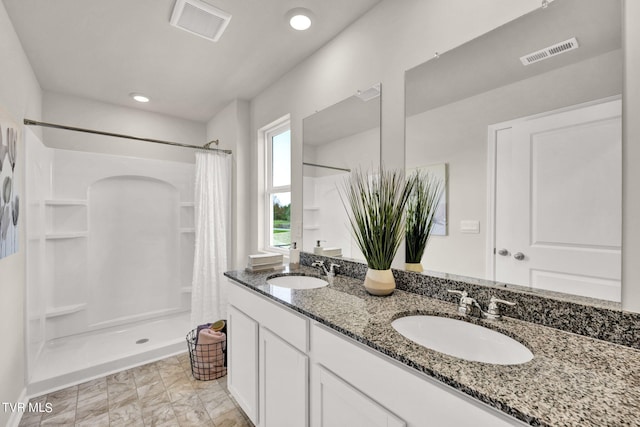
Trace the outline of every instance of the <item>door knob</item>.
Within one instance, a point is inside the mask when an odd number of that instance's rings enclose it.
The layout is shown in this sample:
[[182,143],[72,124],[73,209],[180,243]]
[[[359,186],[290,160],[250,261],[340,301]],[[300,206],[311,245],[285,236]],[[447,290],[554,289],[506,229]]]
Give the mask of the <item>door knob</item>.
[[497,251],[498,255],[505,256],[507,256],[509,253],[507,249],[501,249]]
[[513,255],[513,256],[515,259],[520,261],[524,259],[525,257],[524,253],[518,252]]

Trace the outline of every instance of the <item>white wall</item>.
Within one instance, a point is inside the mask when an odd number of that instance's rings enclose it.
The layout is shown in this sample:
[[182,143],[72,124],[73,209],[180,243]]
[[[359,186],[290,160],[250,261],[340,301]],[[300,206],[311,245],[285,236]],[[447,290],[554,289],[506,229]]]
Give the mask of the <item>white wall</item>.
[[207,141],[220,140],[218,148],[233,150],[232,163],[233,167],[232,208],[231,252],[229,258],[230,268],[243,268],[246,264],[246,260],[249,253],[249,244],[251,237],[251,231],[247,226],[253,216],[250,204],[251,173],[250,168],[251,149],[249,131],[250,118],[249,101],[236,100],[228,105],[208,122],[206,127]]
[[[305,151],[305,161],[323,165],[351,169],[360,168],[364,170],[368,170],[377,169],[380,162],[380,127],[375,128],[352,135],[314,147],[308,156]],[[322,169],[316,168],[319,175],[323,175]],[[334,175],[335,171],[329,173]]]
[[[259,128],[286,114],[291,113],[292,155],[292,223],[300,223],[302,215],[302,119],[353,94],[359,89],[366,88],[377,82],[382,82],[382,159],[387,167],[404,168],[404,71],[427,60],[437,51],[444,52],[540,6],[540,2],[536,0],[514,2],[507,0],[484,0],[471,2],[464,0],[407,0],[399,1],[385,0],[302,63],[252,100],[251,137],[255,142]],[[251,223],[252,233],[251,249],[256,251],[259,220],[256,214]],[[258,174],[253,172],[253,212],[258,210]],[[257,171],[258,152],[252,154],[252,171]],[[300,240],[300,235],[293,235],[293,240]]]
[[640,97],[640,2],[632,0],[624,0],[624,47],[625,57],[623,103],[623,200],[622,281],[623,285],[622,292],[623,309],[631,311],[640,312],[640,268],[638,262],[640,258],[640,170],[638,166],[640,159]]
[[[25,282],[25,215],[21,213],[20,240],[18,253],[0,260],[0,336],[2,340],[0,347],[0,402],[17,402],[25,388],[24,306]],[[26,117],[37,119],[41,118],[41,109],[42,99],[40,87],[3,5],[0,1],[0,55],[3,59],[0,75],[0,107],[4,109],[20,123]],[[24,146],[21,140],[18,146],[17,168],[21,171],[18,182],[21,193],[24,189]],[[9,421],[11,414],[0,407],[0,425],[4,425]]]
[[[206,125],[202,123],[146,111],[114,105],[84,98],[45,91],[43,95],[43,121],[51,123],[141,137],[201,146],[206,143]],[[43,128],[43,141],[48,147],[82,151],[87,151],[128,156],[187,162],[194,163],[194,149],[184,148],[138,141],[49,128]]]

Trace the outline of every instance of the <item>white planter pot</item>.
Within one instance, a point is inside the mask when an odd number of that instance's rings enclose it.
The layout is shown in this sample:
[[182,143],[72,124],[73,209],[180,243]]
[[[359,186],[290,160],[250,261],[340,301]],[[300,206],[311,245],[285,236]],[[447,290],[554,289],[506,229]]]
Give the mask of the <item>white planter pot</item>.
[[373,295],[383,296],[392,294],[395,289],[395,279],[392,273],[391,269],[385,270],[380,270],[368,269],[365,277],[364,286],[367,291],[368,292]]

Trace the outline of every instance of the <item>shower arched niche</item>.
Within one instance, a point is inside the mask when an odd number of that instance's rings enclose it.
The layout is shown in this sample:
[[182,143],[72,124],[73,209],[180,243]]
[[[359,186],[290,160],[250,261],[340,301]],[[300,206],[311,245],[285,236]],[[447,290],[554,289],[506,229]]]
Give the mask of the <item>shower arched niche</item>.
[[87,199],[88,205],[87,292],[87,320],[90,328],[107,326],[180,310],[180,287],[175,285],[180,282],[180,214],[179,210],[180,196],[178,189],[168,182],[147,176],[119,175],[100,179],[89,186]]

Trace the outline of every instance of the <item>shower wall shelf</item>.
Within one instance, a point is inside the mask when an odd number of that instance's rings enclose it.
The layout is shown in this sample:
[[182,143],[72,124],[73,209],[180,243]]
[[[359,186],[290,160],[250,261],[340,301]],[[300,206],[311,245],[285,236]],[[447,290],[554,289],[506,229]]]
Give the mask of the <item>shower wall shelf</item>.
[[46,234],[46,238],[47,240],[51,240],[70,239],[83,238],[88,236],[88,232],[86,231],[83,231],[79,232],[64,232],[48,233]]
[[44,237],[48,240],[53,240],[74,239],[83,238],[88,236],[88,226],[87,217],[88,199],[59,198],[45,199],[47,223],[49,229]]
[[195,233],[195,228],[180,228],[180,233]]
[[319,228],[318,221],[318,217],[320,210],[319,206],[315,205],[309,205],[303,208],[303,230],[318,230]]
[[73,314],[85,310],[86,310],[87,303],[85,303],[70,305],[47,309],[45,313],[46,318],[51,318],[63,316]]
[[192,293],[192,287],[190,286],[185,286],[181,287],[180,291],[185,294],[188,293]]
[[195,205],[195,203],[193,202],[180,202],[180,206],[183,207],[194,207]]
[[50,206],[87,206],[87,200],[79,199],[48,199],[50,200],[45,200],[45,205]]

